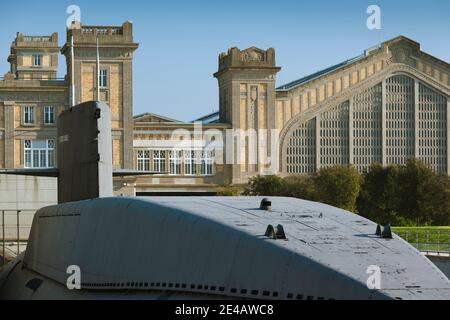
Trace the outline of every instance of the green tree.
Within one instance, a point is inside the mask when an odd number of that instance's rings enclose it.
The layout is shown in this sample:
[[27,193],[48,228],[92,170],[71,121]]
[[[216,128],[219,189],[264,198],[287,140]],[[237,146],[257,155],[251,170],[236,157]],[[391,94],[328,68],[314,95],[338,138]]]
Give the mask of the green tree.
[[379,165],[372,166],[364,178],[361,191],[357,201],[359,214],[381,224],[408,225],[422,226],[427,225],[448,225],[450,215],[450,178],[446,175],[438,175],[425,164],[417,159],[409,159],[406,165],[398,165],[386,167]]
[[236,197],[241,195],[242,191],[240,187],[232,186],[224,186],[226,187],[221,187],[217,188],[217,196],[232,197]]
[[350,211],[356,212],[356,200],[360,190],[361,176],[355,168],[351,166],[334,166],[320,169],[314,179],[318,199],[318,201],[324,203]]
[[294,176],[289,176],[284,179],[284,188],[283,195],[287,197],[293,197],[312,201],[316,201],[317,199],[315,184],[313,177],[309,175],[296,175]]
[[379,164],[371,165],[369,172],[364,176],[360,193],[357,200],[358,213],[367,218],[384,225],[389,224],[404,225],[407,222],[398,215],[399,199],[401,197],[399,185],[400,166],[392,166],[384,167]]
[[[282,196],[293,197],[320,202],[358,213],[363,216],[381,224],[405,225],[448,225],[450,221],[450,178],[447,174],[439,175],[435,173],[420,160],[410,159],[405,166],[394,165],[386,167],[379,165],[373,165],[367,174],[362,177],[355,168],[348,166],[338,166],[323,168],[315,175],[300,175],[283,178],[274,175],[268,176],[257,176],[249,180],[249,184],[245,189],[244,194],[254,196]],[[230,190],[224,189],[222,193],[227,194]]]
[[415,221],[418,226],[434,224],[440,222],[448,221],[450,211],[449,200],[449,187],[448,178],[438,175],[424,163],[415,159],[408,159],[406,166],[402,166],[398,180],[401,195],[398,208],[398,214],[403,217]]
[[435,195],[434,203],[438,204],[439,207],[431,212],[431,216],[434,226],[445,226],[450,225],[450,177],[446,174],[441,174],[436,178],[436,182],[433,189],[429,191]]
[[249,179],[249,183],[244,192],[244,195],[253,196],[283,196],[284,185],[284,181],[281,177],[274,175],[259,175]]

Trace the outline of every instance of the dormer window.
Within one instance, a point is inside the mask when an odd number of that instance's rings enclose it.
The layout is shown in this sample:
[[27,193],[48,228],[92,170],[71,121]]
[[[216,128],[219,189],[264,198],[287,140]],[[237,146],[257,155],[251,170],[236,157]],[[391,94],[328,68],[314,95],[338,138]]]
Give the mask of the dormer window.
[[42,64],[42,55],[36,54],[38,55],[33,55],[33,66],[38,67],[40,67]]

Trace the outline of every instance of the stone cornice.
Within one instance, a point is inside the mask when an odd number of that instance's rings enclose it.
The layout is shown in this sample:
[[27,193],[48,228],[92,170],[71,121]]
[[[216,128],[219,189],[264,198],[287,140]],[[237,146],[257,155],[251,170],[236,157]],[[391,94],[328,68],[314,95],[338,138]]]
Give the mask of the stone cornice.
[[[118,59],[116,58],[128,59],[132,59],[133,53],[138,47],[122,46],[114,46],[106,48],[101,47],[99,51],[100,53],[100,59],[111,58]],[[75,60],[89,58],[95,60],[97,54],[95,45],[94,47],[90,46],[91,47],[75,47]],[[69,55],[69,51],[64,48],[61,51],[63,55]]]
[[53,90],[55,91],[47,90],[28,90],[0,90],[0,101],[14,101],[18,103],[22,101],[31,102],[57,102],[66,103],[68,99],[68,94],[67,90]]
[[[171,129],[169,130],[178,129],[194,129],[195,125],[194,123],[153,123],[139,122],[135,122],[134,125],[135,128],[141,128],[145,130],[162,129]],[[203,130],[214,129],[226,129],[231,128],[231,124],[202,124],[201,126]],[[135,134],[139,134],[139,130],[134,130]]]
[[24,90],[29,91],[52,91],[57,90],[59,91],[68,89],[68,83],[64,80],[19,80],[13,79],[15,80],[0,80],[0,91],[20,91]]

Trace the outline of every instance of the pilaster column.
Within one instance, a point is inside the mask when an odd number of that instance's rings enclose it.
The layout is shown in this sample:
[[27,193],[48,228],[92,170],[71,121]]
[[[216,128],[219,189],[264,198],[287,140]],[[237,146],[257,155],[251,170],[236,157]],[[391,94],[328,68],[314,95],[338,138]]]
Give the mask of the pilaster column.
[[[246,120],[246,124],[241,124],[240,130],[247,130],[247,133],[254,130],[256,106],[253,109],[252,104],[252,88],[253,86],[249,83],[247,83],[247,91]],[[253,155],[254,147],[252,144],[253,135],[248,137],[246,143],[244,139],[245,147],[245,151],[244,149],[245,154],[243,155],[243,159],[245,159],[245,172],[249,173],[254,171],[256,166],[250,163]],[[239,106],[238,113],[241,113],[242,111],[240,107],[240,100],[238,106]],[[240,92],[240,85],[239,90]]]
[[447,114],[447,172],[450,176],[450,97],[447,97],[447,110],[446,108]]
[[[276,102],[275,83],[274,79],[273,82],[269,82],[266,89],[266,110],[265,114],[267,126],[268,135],[267,136],[267,152],[272,162],[273,161],[278,161],[278,156],[277,159],[272,159],[272,155],[276,154],[279,152],[271,149],[274,148],[280,150],[280,144],[273,144],[272,134],[275,134],[275,129],[282,129],[276,127]],[[275,173],[282,172],[281,163],[276,167],[276,171]],[[277,138],[276,142],[278,140],[278,136]]]
[[415,151],[414,155],[417,160],[419,157],[419,81],[415,78],[414,85],[414,131]]
[[[230,86],[231,94],[230,103],[232,123],[232,130],[240,129],[247,124],[241,123],[240,118],[240,81],[231,81]],[[236,146],[234,138],[230,141],[226,143],[232,143],[232,149],[228,149],[233,151],[233,162],[238,161],[231,166],[232,170],[232,183],[237,184],[242,183],[241,178],[242,174],[241,167],[246,166],[246,164],[241,160],[246,158],[242,153],[245,149],[241,147],[239,143]],[[234,137],[232,133],[230,137]],[[247,94],[251,94],[248,91]],[[241,140],[241,144],[243,143]]]
[[316,116],[316,140],[316,171],[320,170],[321,166],[320,160],[321,160],[320,144],[321,134],[321,126],[320,122],[321,118],[320,114]]
[[14,135],[15,111],[14,113],[15,102],[5,101],[4,104],[4,111],[5,115],[4,119],[5,125],[4,147],[5,157],[5,168],[10,168],[10,169],[15,167],[15,158],[14,160],[15,154],[14,146],[15,142],[14,139]]
[[352,96],[349,101],[349,120],[348,118],[349,124],[349,163],[350,165],[354,165],[354,141],[353,122],[353,115],[354,103],[354,99]]
[[386,87],[386,80],[382,80],[382,113],[381,117],[382,125],[382,130],[381,134],[382,138],[382,165],[385,166],[387,165],[386,144],[386,100],[387,96]]
[[133,115],[133,96],[132,89],[133,91],[132,76],[132,61],[123,61],[123,97],[122,114],[124,134],[121,142],[123,149],[123,160],[122,167],[128,169],[133,169],[133,137],[134,135],[133,130],[134,126]]
[[[74,68],[75,76],[74,74],[75,94],[75,104],[77,105],[83,102],[82,98],[83,94],[82,77],[82,62],[75,59],[74,62]],[[94,76],[94,80],[95,82],[95,78]]]

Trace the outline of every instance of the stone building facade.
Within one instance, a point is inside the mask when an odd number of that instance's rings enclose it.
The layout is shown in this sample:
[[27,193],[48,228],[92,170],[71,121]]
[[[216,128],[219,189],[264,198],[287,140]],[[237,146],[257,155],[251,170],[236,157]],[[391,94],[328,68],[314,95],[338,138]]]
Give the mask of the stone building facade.
[[352,164],[361,171],[367,171],[372,163],[379,163],[385,165],[405,163],[408,158],[414,157],[424,161],[437,172],[450,174],[450,156],[448,152],[450,145],[449,129],[450,121],[450,65],[421,51],[418,43],[404,37],[398,37],[377,47],[365,51],[363,55],[338,65],[323,73],[278,88],[276,108],[278,116],[277,122],[280,129],[280,170],[283,174],[310,173],[322,167],[339,164]]
[[[67,30],[67,41],[60,51],[66,58],[69,82],[73,76],[75,87],[75,104],[96,100],[96,76],[97,38],[99,47],[100,71],[100,95],[99,100],[106,101],[111,108],[113,144],[113,166],[117,169],[122,168],[133,169],[132,154],[133,128],[133,94],[132,83],[133,55],[138,46],[133,39],[133,26],[131,22],[125,22],[121,27],[110,26],[86,26],[76,27]],[[74,62],[71,61],[70,48],[70,40],[73,35],[74,45]],[[72,63],[74,63],[74,75],[70,72]]]
[[[50,36],[29,36],[18,33],[11,47],[11,53],[8,59],[11,68],[0,81],[0,168],[27,168],[40,169],[57,167],[56,158],[57,139],[56,124],[59,114],[70,106],[72,78],[75,85],[75,104],[96,99],[96,73],[97,39],[99,44],[100,68],[100,100],[106,101],[110,105],[112,113],[113,159],[114,168],[133,169],[133,131],[132,68],[133,54],[139,45],[133,41],[133,27],[131,22],[126,22],[121,26],[88,26],[74,25],[72,29],[68,29],[66,41],[61,48],[58,42],[58,34],[54,33]],[[56,179],[47,178],[6,176],[2,175],[0,179],[0,207],[7,210],[12,209],[32,210],[56,202]],[[61,53],[66,56],[67,74],[63,79],[57,79],[58,61]],[[74,44],[74,62],[71,58],[70,47],[72,36]],[[123,188],[117,186],[116,190],[120,194]]]
[[[118,195],[133,193],[140,195],[177,194],[213,194],[220,186],[246,184],[249,178],[259,174],[278,174],[283,175],[312,173],[323,167],[340,164],[353,165],[362,172],[367,171],[371,164],[403,164],[410,156],[422,159],[437,172],[450,173],[450,111],[450,65],[422,51],[419,44],[405,37],[397,37],[365,51],[362,55],[282,86],[276,87],[277,75],[281,69],[276,63],[275,49],[262,50],[254,47],[243,50],[232,48],[219,56],[217,69],[219,111],[192,122],[183,122],[150,113],[133,117],[133,55],[139,44],[133,41],[133,24],[127,22],[120,26],[75,26],[67,31],[67,39],[60,50],[57,33],[46,37],[34,37],[18,34],[11,47],[10,63],[11,69],[0,82],[0,168],[43,168],[57,166],[55,159],[57,115],[70,104],[70,83],[75,82],[75,103],[96,99],[96,50],[98,38],[100,59],[100,100],[108,102],[112,112],[113,144],[113,164],[115,168],[136,169],[153,175],[115,179],[115,190]],[[59,52],[65,56],[68,70],[65,79],[56,79]],[[37,189],[34,180],[16,184]],[[70,58],[70,40],[74,38],[74,59]],[[0,179],[0,189],[7,190],[5,177]]]
[[[200,118],[206,131],[209,125],[221,127],[223,131],[220,157],[216,155],[215,161],[221,163],[215,176],[207,180],[212,183],[209,187],[200,182],[195,189],[213,190],[216,185],[245,184],[249,178],[258,174],[276,174],[285,175],[315,173],[319,168],[335,165],[353,165],[361,172],[367,171],[372,164],[404,164],[409,157],[421,159],[437,172],[450,174],[450,65],[422,51],[419,44],[407,38],[401,36],[364,51],[362,55],[282,86],[276,87],[276,76],[280,69],[275,63],[275,49],[263,50],[254,47],[244,50],[232,48],[219,56],[219,70],[215,75],[219,84],[219,112]],[[140,134],[141,130],[152,130],[163,125],[149,121],[135,126],[135,146],[145,150],[143,141],[151,139]],[[165,182],[175,190],[180,185],[172,179],[165,181],[158,177],[147,177],[146,182],[152,181],[160,188]],[[153,141],[171,139],[171,134],[158,131]],[[181,126],[162,119],[157,121],[174,127]],[[183,124],[184,128],[193,128],[195,124]],[[137,192],[141,192],[141,184],[138,179]],[[162,146],[158,149],[169,150],[173,147]],[[151,152],[155,148],[146,148]]]

